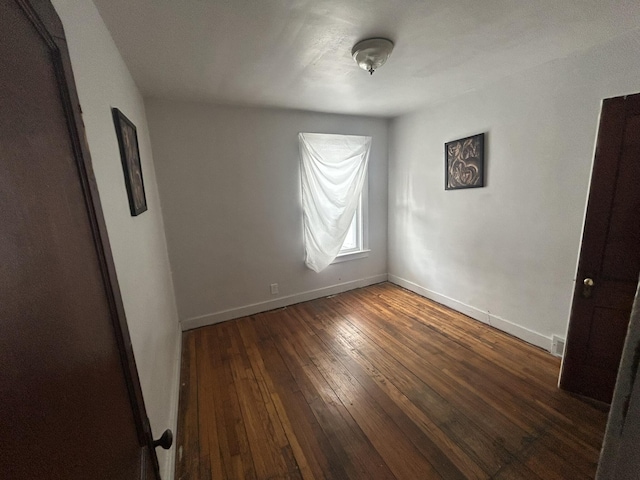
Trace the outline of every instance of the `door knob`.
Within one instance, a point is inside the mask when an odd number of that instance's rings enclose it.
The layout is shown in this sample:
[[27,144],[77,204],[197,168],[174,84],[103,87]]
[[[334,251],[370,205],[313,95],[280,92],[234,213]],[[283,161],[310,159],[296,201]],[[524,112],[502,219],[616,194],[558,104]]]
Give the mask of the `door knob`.
[[171,430],[167,429],[158,440],[154,440],[153,445],[156,449],[159,446],[166,450],[167,450],[171,447],[173,440],[173,435]]
[[582,296],[585,298],[590,298],[592,294],[592,289],[594,285],[594,280],[591,278],[586,277],[583,281],[583,289]]

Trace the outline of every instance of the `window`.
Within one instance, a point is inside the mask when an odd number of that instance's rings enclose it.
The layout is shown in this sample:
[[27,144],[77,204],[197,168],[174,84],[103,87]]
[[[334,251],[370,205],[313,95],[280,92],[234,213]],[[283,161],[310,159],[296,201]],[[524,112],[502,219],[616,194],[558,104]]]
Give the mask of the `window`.
[[361,240],[360,229],[361,225],[360,204],[354,215],[343,244],[338,255],[342,255],[355,252],[361,250]]
[[346,236],[339,253],[332,263],[336,263],[344,261],[368,256],[368,242],[367,219],[365,215],[367,195],[367,187],[365,182],[359,202]]
[[371,141],[371,137],[299,133],[299,140],[301,159],[302,200],[304,227],[305,264],[317,273],[335,261],[343,261],[365,256],[366,236],[366,206],[367,200],[366,177]]

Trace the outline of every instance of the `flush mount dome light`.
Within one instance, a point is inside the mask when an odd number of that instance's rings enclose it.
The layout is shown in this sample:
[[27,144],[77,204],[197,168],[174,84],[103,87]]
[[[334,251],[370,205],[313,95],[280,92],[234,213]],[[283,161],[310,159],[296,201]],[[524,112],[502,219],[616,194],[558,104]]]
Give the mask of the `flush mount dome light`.
[[361,41],[352,48],[352,55],[359,67],[367,71],[371,74],[385,63],[394,48],[393,42],[384,38],[372,38]]

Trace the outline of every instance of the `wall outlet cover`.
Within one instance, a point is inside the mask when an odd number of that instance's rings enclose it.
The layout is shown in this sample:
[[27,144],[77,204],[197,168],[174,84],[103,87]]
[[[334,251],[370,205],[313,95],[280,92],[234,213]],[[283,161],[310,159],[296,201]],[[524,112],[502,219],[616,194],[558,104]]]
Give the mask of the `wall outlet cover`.
[[561,357],[563,356],[565,345],[565,339],[554,335],[552,337],[552,348],[551,353],[554,355]]

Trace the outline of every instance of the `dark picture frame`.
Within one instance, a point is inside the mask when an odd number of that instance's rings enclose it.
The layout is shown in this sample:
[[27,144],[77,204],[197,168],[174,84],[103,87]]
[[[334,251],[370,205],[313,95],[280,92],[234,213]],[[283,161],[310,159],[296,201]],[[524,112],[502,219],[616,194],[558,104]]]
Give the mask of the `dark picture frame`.
[[485,134],[481,133],[475,135],[445,143],[444,151],[445,155],[445,190],[452,190],[484,187],[484,140]]
[[114,107],[112,113],[120,152],[131,215],[136,216],[147,210],[147,205],[141,166],[136,127],[119,109]]

